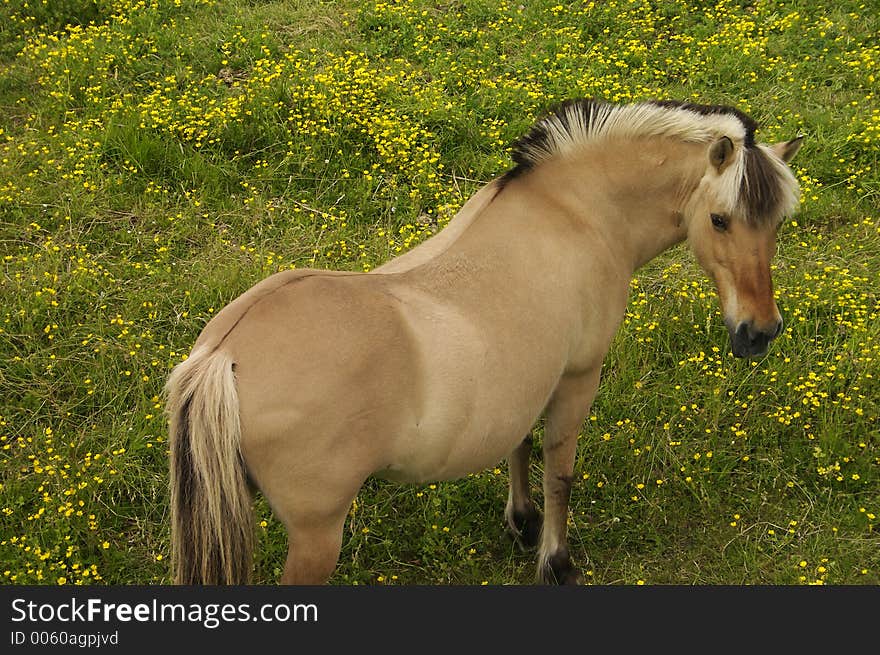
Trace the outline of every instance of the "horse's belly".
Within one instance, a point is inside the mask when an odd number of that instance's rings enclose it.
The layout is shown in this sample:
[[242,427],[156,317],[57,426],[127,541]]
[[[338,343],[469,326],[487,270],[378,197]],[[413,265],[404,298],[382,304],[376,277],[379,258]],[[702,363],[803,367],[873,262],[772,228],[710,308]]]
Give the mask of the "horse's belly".
[[433,437],[429,435],[412,436],[412,447],[393,464],[384,470],[377,472],[377,476],[400,482],[425,482],[458,479],[493,467],[506,458],[528,433],[532,423],[523,422],[520,428],[502,433],[470,433]]
[[455,479],[496,466],[516,448],[530,431],[540,414],[552,389],[548,382],[547,387],[525,397],[517,397],[510,388],[507,393],[496,388],[493,393],[483,394],[469,386],[447,389],[447,393],[435,395],[430,408],[422,414],[418,425],[402,430],[395,442],[394,455],[389,467],[378,475],[399,481],[420,482]]
[[447,480],[460,478],[472,473],[477,473],[496,466],[510,455],[513,450],[521,443],[532,427],[537,417],[503,433],[486,433],[482,435],[468,435],[460,440],[455,451],[451,453],[445,464],[434,476],[439,480]]

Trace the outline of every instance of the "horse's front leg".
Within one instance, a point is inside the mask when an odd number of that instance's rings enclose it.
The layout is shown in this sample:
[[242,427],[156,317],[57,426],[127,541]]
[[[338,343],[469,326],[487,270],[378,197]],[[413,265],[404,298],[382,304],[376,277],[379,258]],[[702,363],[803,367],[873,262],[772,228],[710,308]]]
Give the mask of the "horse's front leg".
[[589,411],[598,386],[600,371],[598,367],[588,373],[564,377],[555,391],[545,412],[546,419],[543,444],[544,460],[543,488],[544,492],[544,521],[538,558],[537,576],[539,581],[551,584],[579,584],[584,582],[580,572],[571,562],[567,541],[567,520],[578,434]]
[[529,486],[529,461],[532,449],[533,438],[529,433],[508,458],[509,480],[509,493],[505,513],[507,529],[517,544],[523,551],[535,548],[538,544],[540,538],[542,517],[531,497]]

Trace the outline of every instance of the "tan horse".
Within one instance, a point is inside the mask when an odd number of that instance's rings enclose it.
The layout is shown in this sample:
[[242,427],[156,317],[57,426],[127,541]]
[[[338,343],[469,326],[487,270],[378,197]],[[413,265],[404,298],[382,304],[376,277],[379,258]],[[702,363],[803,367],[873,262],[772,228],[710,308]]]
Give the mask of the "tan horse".
[[[254,532],[252,510],[253,486],[260,490],[288,531],[289,547],[282,583],[325,583],[336,567],[349,506],[368,476],[418,482],[453,479],[509,460],[510,490],[505,515],[510,531],[525,548],[539,543],[538,579],[567,584],[581,579],[568,554],[566,522],[577,439],[598,387],[602,363],[625,312],[630,280],[636,268],[685,238],[716,283],[735,356],[761,356],[783,325],[773,295],[770,268],[778,224],[798,206],[798,183],[786,164],[800,147],[800,138],[768,147],[754,142],[755,123],[737,109],[672,102],[651,102],[619,106],[591,100],[567,102],[539,121],[515,147],[514,168],[476,193],[446,228],[420,246],[368,274],[309,270],[288,271],[266,278],[225,307],[202,331],[188,359],[175,368],[166,384],[171,441],[172,546],[176,582],[184,584],[242,584],[251,579]],[[545,416],[543,520],[530,497],[527,474],[531,429],[540,416]]]

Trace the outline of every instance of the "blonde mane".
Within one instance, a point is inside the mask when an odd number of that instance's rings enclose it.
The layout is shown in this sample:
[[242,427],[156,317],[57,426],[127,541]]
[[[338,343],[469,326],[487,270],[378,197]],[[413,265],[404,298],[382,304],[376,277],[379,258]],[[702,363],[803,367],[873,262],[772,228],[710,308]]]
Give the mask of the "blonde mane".
[[755,142],[756,122],[746,114],[732,107],[665,101],[650,101],[627,105],[617,105],[594,99],[576,99],[562,103],[536,122],[528,133],[514,144],[513,159],[516,165],[500,179],[503,185],[551,158],[564,157],[581,150],[585,146],[615,139],[630,139],[664,137],[691,143],[709,143],[726,136],[734,143],[734,159],[716,182],[718,199],[732,212],[743,215],[749,223],[758,224],[778,221],[797,207],[799,199],[798,183],[788,166],[772,153],[768,147]]

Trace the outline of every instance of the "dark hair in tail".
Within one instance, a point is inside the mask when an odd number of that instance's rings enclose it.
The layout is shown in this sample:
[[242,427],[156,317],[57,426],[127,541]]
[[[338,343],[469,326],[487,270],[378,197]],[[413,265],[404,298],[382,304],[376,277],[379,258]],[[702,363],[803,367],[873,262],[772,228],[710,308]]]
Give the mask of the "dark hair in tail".
[[222,352],[201,348],[173,369],[165,387],[170,434],[171,540],[175,584],[246,584],[250,582],[254,547],[254,520],[251,494],[240,450],[240,428],[238,400],[231,357]]

